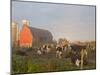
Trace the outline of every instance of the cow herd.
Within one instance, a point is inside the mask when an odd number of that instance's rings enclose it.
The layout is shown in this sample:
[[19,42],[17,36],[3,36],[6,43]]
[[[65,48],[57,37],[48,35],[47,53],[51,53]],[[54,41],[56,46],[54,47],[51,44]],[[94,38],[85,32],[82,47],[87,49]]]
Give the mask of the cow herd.
[[[54,51],[55,55],[56,58],[61,59],[66,58],[70,58],[72,63],[76,65],[77,67],[81,67],[82,70],[83,65],[88,63],[87,57],[88,53],[86,49],[86,45],[73,44],[69,44],[64,46],[57,45],[53,47],[49,45],[44,45],[41,47],[37,49],[37,53],[38,55],[42,55],[50,53],[52,53],[52,51]],[[54,48],[56,50],[53,50]]]
[[36,54],[36,58],[38,56],[39,57],[43,56],[44,57],[56,58],[60,60],[61,59],[67,59],[65,60],[70,59],[71,63],[78,67],[81,67],[79,68],[83,69],[83,66],[88,64],[89,61],[87,60],[89,60],[88,55],[89,57],[89,52],[87,48],[88,45],[86,44],[82,44],[68,43],[67,45],[63,45],[55,44],[57,45],[51,44],[53,45],[49,44],[43,44],[43,45],[36,48],[37,47],[33,47],[29,50],[28,50],[25,48],[18,51],[18,54],[22,55],[35,56]]

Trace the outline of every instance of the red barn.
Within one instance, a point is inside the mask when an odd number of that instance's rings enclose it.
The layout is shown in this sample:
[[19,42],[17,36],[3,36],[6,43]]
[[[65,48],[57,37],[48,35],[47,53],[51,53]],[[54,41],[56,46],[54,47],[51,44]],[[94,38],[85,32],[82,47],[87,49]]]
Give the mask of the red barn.
[[20,42],[19,42],[21,47],[31,47],[32,45],[32,38],[33,40],[32,34],[29,28],[25,25],[25,27],[24,25],[20,34]]
[[51,42],[53,38],[51,33],[47,30],[40,29],[28,26],[27,24],[24,24],[22,29],[20,33],[20,42],[19,40],[20,47],[32,47],[32,44],[46,42],[44,43],[48,42]]

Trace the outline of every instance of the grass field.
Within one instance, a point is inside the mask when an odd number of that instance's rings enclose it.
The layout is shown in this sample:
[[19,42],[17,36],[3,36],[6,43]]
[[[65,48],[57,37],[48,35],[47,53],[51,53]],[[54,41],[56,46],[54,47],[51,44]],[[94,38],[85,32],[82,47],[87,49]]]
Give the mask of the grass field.
[[[55,53],[53,52],[48,54],[38,55],[37,55],[35,50],[30,49],[22,53],[17,51],[16,49],[13,49],[12,54],[13,52],[12,57],[12,74],[27,73],[35,73],[46,72],[50,72],[65,71],[70,71],[77,70],[81,70],[80,67],[75,66],[72,62],[71,64],[71,59],[69,58],[65,58],[59,59],[55,57]],[[87,60],[90,62],[88,64],[83,66],[83,67],[84,70],[95,69],[96,67],[95,57],[95,53],[93,52],[89,53],[92,54],[88,57],[91,59]]]

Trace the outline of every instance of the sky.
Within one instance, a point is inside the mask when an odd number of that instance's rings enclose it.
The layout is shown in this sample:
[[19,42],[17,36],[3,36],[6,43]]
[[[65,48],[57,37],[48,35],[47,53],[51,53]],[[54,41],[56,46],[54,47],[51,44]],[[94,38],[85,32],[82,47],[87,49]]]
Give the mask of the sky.
[[46,3],[29,2],[24,2],[12,1],[12,21],[13,21],[17,22],[19,27],[21,28],[22,26],[22,20],[25,19],[29,20],[30,22],[30,26],[34,27],[48,30],[52,33],[53,37],[53,39],[58,40],[60,38],[65,38],[72,41],[91,41],[95,40],[95,6],[88,6],[78,5],[62,4]]

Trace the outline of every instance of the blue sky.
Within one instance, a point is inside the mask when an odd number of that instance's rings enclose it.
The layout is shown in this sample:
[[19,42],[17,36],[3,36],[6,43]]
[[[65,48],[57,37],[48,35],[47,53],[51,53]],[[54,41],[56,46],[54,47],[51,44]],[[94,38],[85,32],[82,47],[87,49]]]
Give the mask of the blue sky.
[[76,5],[54,4],[43,3],[29,2],[21,2],[13,1],[12,4],[12,21],[16,21],[21,29],[22,25],[21,21],[24,19],[26,19],[30,21],[30,26],[40,28],[49,30],[52,34],[54,39],[65,38],[69,40],[76,41],[88,41],[95,40],[95,7],[93,6],[82,6]]

